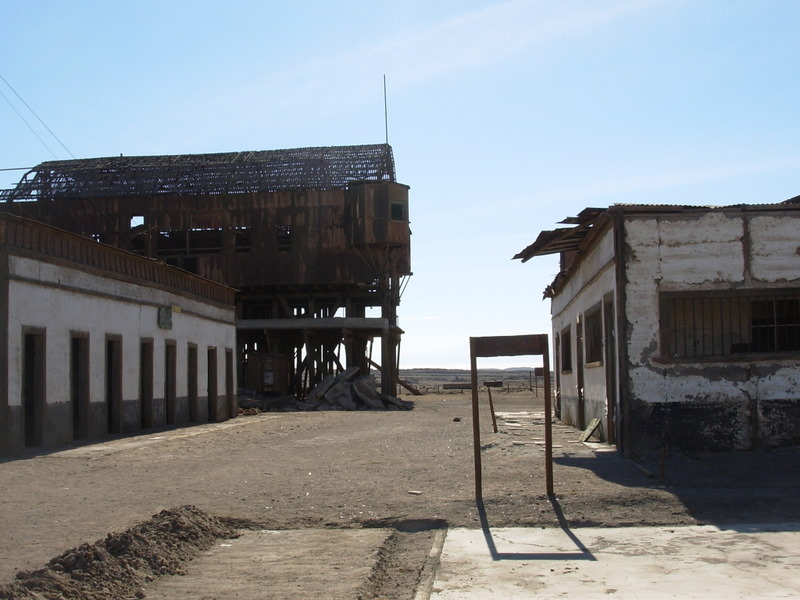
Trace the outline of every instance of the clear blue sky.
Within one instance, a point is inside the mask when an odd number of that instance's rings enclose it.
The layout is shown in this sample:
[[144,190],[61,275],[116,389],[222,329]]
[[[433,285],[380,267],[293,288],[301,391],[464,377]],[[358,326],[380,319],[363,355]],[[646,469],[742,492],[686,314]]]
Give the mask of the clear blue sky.
[[[773,203],[800,194],[800,0],[527,0],[498,2],[468,0],[340,1],[63,1],[3,0],[0,4],[0,73],[76,157],[201,153],[384,142],[383,74],[388,82],[389,140],[394,149],[399,181],[410,186],[413,272],[398,310],[405,333],[401,349],[401,367],[469,367],[468,337],[549,332],[549,304],[540,298],[557,271],[555,259],[510,260],[543,230],[589,206],[608,206],[615,203],[704,204]],[[1,80],[0,168],[31,167],[45,160],[72,158]],[[0,170],[0,188],[13,187],[23,172]],[[525,358],[481,363],[488,367],[528,364]],[[35,136],[11,105],[21,113],[53,153]]]

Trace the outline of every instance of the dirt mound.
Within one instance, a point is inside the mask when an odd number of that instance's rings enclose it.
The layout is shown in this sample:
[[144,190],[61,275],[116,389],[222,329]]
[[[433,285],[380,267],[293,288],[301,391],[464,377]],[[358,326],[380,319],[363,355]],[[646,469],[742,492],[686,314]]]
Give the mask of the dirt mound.
[[0,586],[0,599],[16,600],[29,599],[45,600],[52,599],[97,600],[132,598],[143,598],[142,584],[160,576],[181,573],[182,565],[221,538],[237,537],[236,528],[220,519],[208,515],[193,506],[183,506],[156,514],[149,520],[121,533],[113,533],[93,544],[85,544],[67,551],[52,560],[42,569],[18,572],[16,581],[6,586]]

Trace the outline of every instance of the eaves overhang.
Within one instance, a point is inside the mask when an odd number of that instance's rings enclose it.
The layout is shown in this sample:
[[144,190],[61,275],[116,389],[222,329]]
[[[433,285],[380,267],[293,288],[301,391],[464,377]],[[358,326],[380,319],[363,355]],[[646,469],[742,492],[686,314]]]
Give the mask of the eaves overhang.
[[606,213],[607,209],[597,208],[585,208],[577,217],[568,217],[559,223],[574,226],[542,231],[534,242],[514,256],[513,259],[520,259],[523,263],[534,257],[578,250],[600,216]]

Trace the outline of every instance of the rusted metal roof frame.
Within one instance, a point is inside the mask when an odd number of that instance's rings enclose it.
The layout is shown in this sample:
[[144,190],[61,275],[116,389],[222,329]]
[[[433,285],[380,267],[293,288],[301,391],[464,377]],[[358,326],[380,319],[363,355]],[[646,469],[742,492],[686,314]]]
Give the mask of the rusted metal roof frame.
[[102,198],[141,195],[171,194],[175,195],[230,194],[292,190],[319,190],[346,189],[354,182],[396,182],[393,149],[387,144],[369,145],[321,147],[245,152],[186,155],[144,156],[126,156],[44,162],[25,174],[14,190],[0,190],[0,200],[10,202],[63,197],[78,198]]

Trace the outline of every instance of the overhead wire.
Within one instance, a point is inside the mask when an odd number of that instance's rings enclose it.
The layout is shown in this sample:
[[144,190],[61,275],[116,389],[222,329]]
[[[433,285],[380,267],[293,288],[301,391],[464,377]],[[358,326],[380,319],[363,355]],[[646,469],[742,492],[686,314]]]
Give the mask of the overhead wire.
[[0,89],[0,94],[17,114],[31,131],[48,151],[50,152],[54,159],[59,159],[53,151],[25,118],[2,91]]
[[[7,80],[0,74],[0,78],[16,96],[22,103],[37,119],[41,124],[50,134],[73,159],[75,159],[74,155],[65,145],[60,139],[47,125],[31,107],[27,103]],[[0,93],[9,104],[41,142],[56,159],[58,158],[49,147],[12,103],[5,94],[4,95],[1,90]]]

